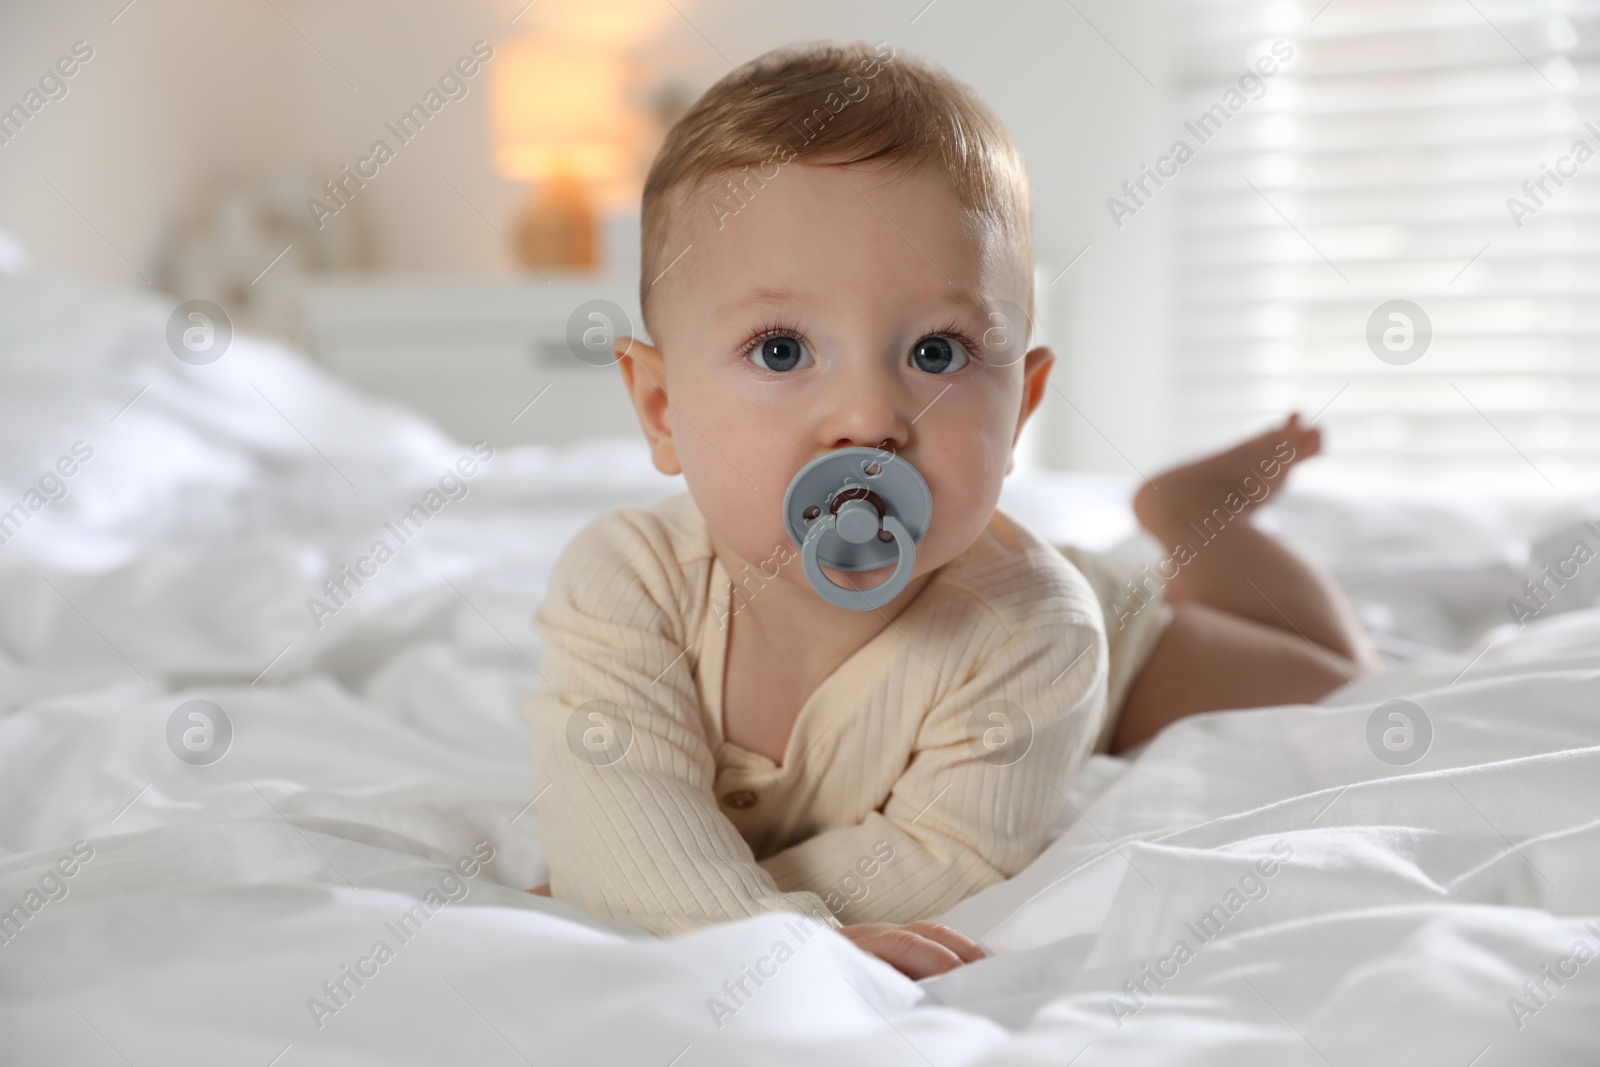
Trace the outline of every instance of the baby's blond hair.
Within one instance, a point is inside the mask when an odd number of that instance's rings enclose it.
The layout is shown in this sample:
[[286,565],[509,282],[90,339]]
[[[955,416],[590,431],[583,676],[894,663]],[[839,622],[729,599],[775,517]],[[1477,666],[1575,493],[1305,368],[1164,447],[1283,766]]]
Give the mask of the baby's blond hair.
[[964,207],[1000,227],[1022,258],[1028,318],[1033,319],[1031,190],[1022,158],[1001,122],[974,90],[933,64],[880,43],[845,41],[808,43],[772,50],[741,66],[710,87],[669,131],[647,175],[642,198],[641,308],[647,318],[652,286],[668,262],[665,244],[668,221],[675,211],[696,210],[695,194],[704,193],[704,210],[721,224],[778,174],[777,168],[796,160],[822,165],[879,162],[909,170],[931,164],[948,173],[953,192]]

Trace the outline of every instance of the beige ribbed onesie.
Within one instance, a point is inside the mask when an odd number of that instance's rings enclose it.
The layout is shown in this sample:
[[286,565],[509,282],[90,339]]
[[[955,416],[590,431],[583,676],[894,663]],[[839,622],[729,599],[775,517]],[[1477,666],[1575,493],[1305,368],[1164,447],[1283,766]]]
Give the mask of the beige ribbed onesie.
[[1060,552],[998,511],[973,546],[936,572],[913,602],[822,682],[800,709],[781,765],[723,740],[721,697],[732,587],[692,498],[686,492],[646,507],[617,507],[592,522],[563,550],[533,623],[542,640],[542,690],[523,704],[534,731],[540,830],[554,897],[662,935],[770,911],[804,911],[832,924],[924,919],[1019,871],[1041,851],[1066,802],[1062,789],[1079,764],[1111,731],[1106,709],[1107,645],[1101,607],[1084,578]]

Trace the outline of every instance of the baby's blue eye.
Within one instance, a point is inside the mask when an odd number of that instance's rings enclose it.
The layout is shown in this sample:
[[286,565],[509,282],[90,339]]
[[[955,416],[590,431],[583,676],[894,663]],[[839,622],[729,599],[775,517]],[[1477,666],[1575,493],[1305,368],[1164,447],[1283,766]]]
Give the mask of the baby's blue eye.
[[929,336],[920,340],[914,345],[911,355],[913,365],[926,372],[934,374],[948,374],[958,370],[965,366],[968,358],[964,350],[947,339],[939,336]]
[[769,371],[782,372],[792,370],[799,364],[806,352],[801,342],[791,335],[780,334],[771,336],[762,341],[750,354],[758,360],[758,364]]

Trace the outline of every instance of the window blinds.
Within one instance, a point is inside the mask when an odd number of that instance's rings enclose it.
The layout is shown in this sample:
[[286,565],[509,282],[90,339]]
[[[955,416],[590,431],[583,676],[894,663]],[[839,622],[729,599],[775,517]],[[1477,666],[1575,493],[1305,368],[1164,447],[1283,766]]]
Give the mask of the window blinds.
[[[1183,0],[1172,133],[1195,150],[1175,175],[1173,354],[1177,429],[1195,447],[1227,442],[1297,407],[1327,432],[1326,474],[1516,498],[1556,499],[1600,490],[1600,47],[1600,2],[1457,0]],[[1242,77],[1281,40],[1294,56],[1255,90]]]

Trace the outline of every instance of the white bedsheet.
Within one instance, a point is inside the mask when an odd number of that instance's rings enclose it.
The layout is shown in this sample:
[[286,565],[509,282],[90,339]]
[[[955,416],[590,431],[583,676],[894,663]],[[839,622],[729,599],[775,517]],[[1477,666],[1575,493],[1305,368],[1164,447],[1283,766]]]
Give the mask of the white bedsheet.
[[[0,511],[79,439],[95,454],[0,552],[0,910],[52,892],[0,946],[0,1064],[83,1064],[786,1063],[1589,1064],[1600,1062],[1600,611],[1581,582],[1530,627],[1482,642],[1542,541],[1585,512],[1566,508],[1528,526],[1484,508],[1437,500],[1370,506],[1336,494],[1286,494],[1274,516],[1287,535],[1334,568],[1418,659],[1311,707],[1213,714],[1177,723],[1132,761],[1097,757],[1070,789],[1075,808],[1056,843],[1019,877],[976,896],[945,916],[995,954],[949,975],[915,984],[828,932],[810,935],[775,915],[658,941],[520,891],[544,878],[520,697],[537,686],[538,644],[526,623],[560,545],[601,508],[678,491],[632,443],[501,450],[319,630],[306,606],[330,570],[356,559],[467,450],[412,416],[348,392],[287,351],[245,339],[209,368],[179,364],[161,343],[165,308],[40,280],[0,279]],[[1117,479],[1039,475],[1008,484],[1005,506],[1052,537],[1106,547],[1130,532]],[[234,725],[228,755],[207,767],[180,763],[165,740],[168,716],[189,699],[214,700]],[[1386,765],[1367,747],[1368,716],[1393,697],[1411,699],[1433,723],[1432,747],[1411,766]],[[1204,942],[1189,927],[1220,904],[1220,934]],[[1559,985],[1539,971],[1563,962],[1577,972]],[[794,953],[770,971],[777,941]]]

